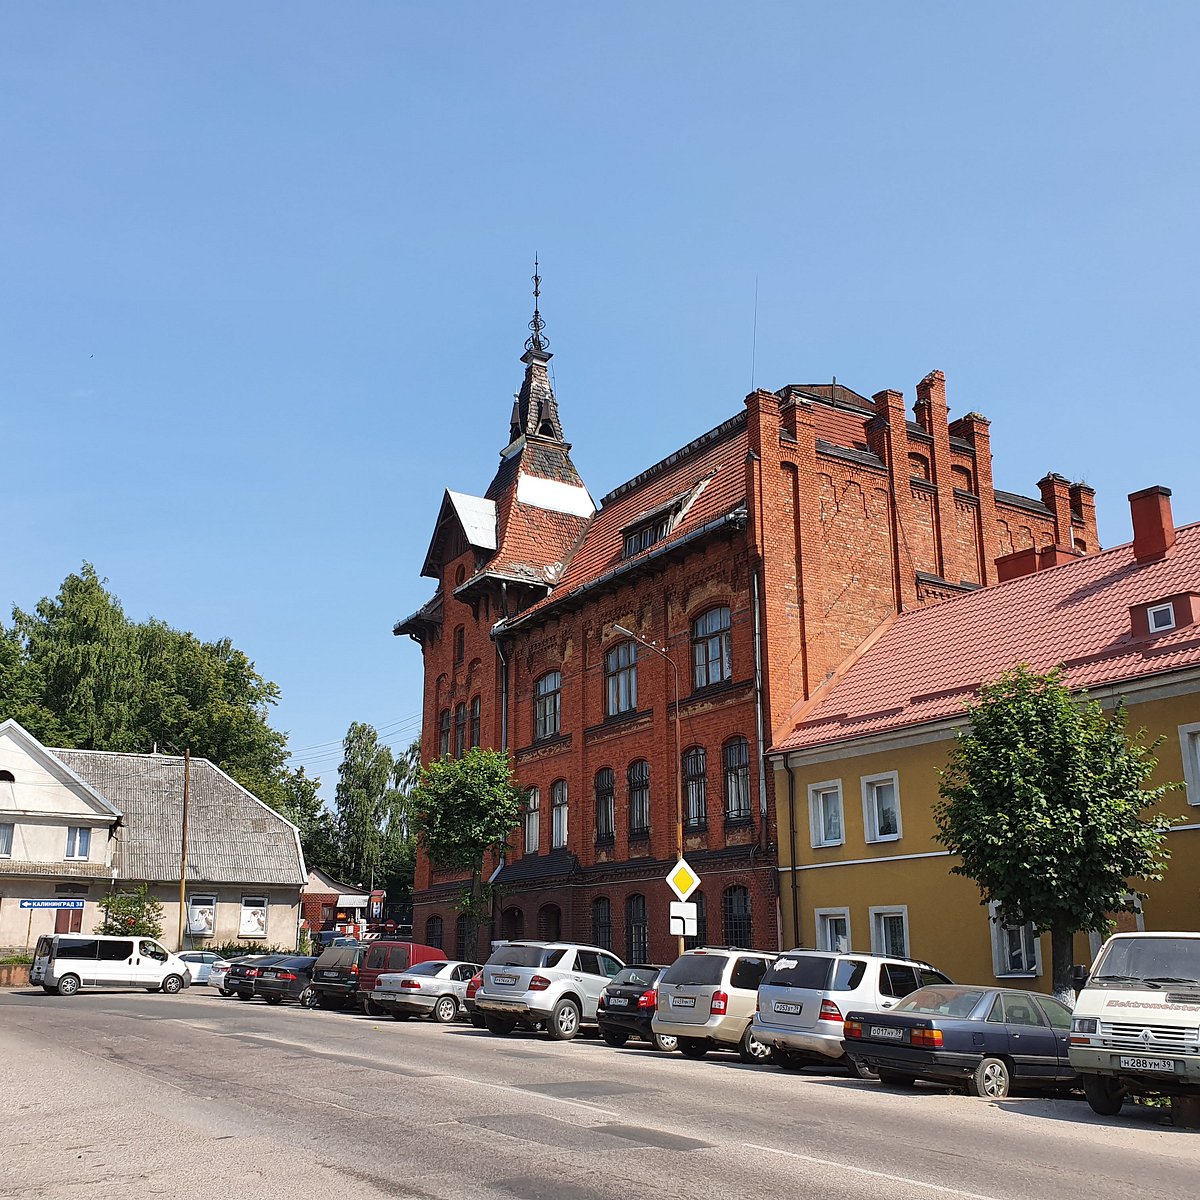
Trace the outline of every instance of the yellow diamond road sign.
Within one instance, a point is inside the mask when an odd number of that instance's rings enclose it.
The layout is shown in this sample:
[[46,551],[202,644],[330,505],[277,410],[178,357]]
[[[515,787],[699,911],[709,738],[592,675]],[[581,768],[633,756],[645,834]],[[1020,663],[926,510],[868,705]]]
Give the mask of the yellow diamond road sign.
[[686,902],[688,898],[701,882],[700,878],[685,860],[681,857],[666,877],[666,881],[681,902]]

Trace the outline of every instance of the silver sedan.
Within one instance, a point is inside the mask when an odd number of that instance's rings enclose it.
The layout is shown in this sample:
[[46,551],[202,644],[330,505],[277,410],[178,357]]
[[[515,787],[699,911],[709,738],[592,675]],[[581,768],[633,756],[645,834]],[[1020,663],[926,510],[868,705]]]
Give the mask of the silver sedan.
[[470,962],[437,960],[420,963],[401,973],[381,974],[368,998],[397,1020],[406,1020],[413,1016],[431,1016],[440,1023],[452,1022],[463,1010],[467,983],[480,969],[479,965]]

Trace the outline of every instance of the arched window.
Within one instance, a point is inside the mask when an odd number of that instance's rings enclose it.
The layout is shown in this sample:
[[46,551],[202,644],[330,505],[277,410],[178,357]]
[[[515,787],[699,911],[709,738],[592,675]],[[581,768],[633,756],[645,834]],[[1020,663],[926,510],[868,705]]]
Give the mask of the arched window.
[[524,916],[523,911],[514,905],[503,910],[501,920],[501,930],[503,939],[511,941],[520,940],[524,937]]
[[538,679],[535,684],[535,722],[534,739],[540,740],[556,736],[560,733],[560,715],[561,675],[559,671],[551,671]]
[[15,783],[15,776],[10,770],[0,770],[0,782]]
[[608,651],[605,657],[606,697],[606,715],[611,716],[635,710],[637,706],[637,647],[633,641],[623,641]]
[[439,725],[440,757],[448,757],[451,749],[451,720],[450,709],[442,709],[439,718]]
[[538,912],[537,925],[537,935],[539,940],[548,941],[558,941],[561,936],[561,910],[557,905],[550,904],[541,906]]
[[725,890],[723,897],[724,934],[726,945],[748,947],[753,947],[752,914],[749,892],[744,886],[736,885]]
[[732,657],[730,609],[726,607],[716,607],[705,612],[692,623],[693,688],[698,690],[732,678]]
[[611,904],[607,897],[600,897],[593,900],[592,911],[592,931],[593,943],[601,948],[611,950],[612,942]]
[[427,918],[425,929],[425,944],[441,949],[443,944],[443,922],[440,916],[435,915]]
[[695,830],[706,828],[707,817],[706,798],[706,753],[703,747],[696,746],[689,749],[683,755],[684,815],[684,828]]
[[626,961],[632,964],[647,963],[649,958],[647,914],[645,896],[635,893],[628,897],[626,903]]
[[608,844],[613,842],[615,835],[615,779],[613,771],[606,767],[598,771],[595,777],[594,784],[596,819],[596,828],[595,835],[597,844]]
[[951,468],[951,474],[954,487],[973,494],[975,490],[973,476],[971,469],[964,465],[954,464]]
[[461,625],[455,628],[453,645],[454,649],[454,664],[460,664],[463,662],[465,654],[465,627]]
[[454,728],[454,753],[456,758],[461,757],[465,751],[466,745],[466,703],[460,703],[455,707]]
[[628,767],[627,777],[629,804],[629,829],[631,835],[643,835],[649,833],[650,823],[650,768],[647,760],[637,760]]
[[463,961],[472,961],[475,957],[477,938],[476,924],[468,913],[461,913],[456,920],[456,957]]
[[540,791],[536,788],[531,788],[527,794],[524,820],[525,854],[532,854],[538,852],[540,839]]
[[567,844],[568,830],[568,787],[566,779],[561,779],[554,782],[551,787],[552,811],[552,849],[564,848]]
[[480,746],[481,723],[481,698],[477,696],[472,699],[470,709],[470,746],[474,748]]
[[690,896],[690,901],[696,905],[697,927],[697,934],[692,937],[685,937],[684,941],[685,949],[694,949],[705,946],[708,942],[706,900],[703,890],[697,890]]
[[723,750],[725,805],[726,821],[750,820],[751,814],[749,756],[749,744],[746,738],[739,736],[726,741]]
[[926,481],[930,480],[930,469],[929,460],[923,455],[916,453],[909,453],[908,458],[910,477]]

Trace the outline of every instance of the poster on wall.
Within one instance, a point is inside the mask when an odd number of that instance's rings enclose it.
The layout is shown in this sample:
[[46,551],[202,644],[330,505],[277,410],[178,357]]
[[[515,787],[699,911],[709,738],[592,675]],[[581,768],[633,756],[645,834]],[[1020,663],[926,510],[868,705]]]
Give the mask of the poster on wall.
[[192,936],[205,937],[213,936],[215,924],[215,896],[193,896],[188,898],[187,913],[187,933]]
[[265,937],[267,932],[268,900],[263,896],[252,897],[248,896],[242,899],[241,915],[239,931],[239,937]]

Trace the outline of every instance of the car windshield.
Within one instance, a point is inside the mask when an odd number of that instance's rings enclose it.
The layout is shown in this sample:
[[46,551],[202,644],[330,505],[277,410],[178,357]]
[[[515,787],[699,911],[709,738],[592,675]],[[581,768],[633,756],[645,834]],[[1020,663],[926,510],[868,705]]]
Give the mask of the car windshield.
[[938,986],[921,988],[897,1004],[893,1011],[924,1013],[963,1018],[970,1016],[987,993],[986,989],[975,988]]
[[763,985],[810,989],[820,991],[827,990],[834,958],[826,955],[793,953],[783,955],[776,960],[764,978]]
[[405,973],[409,975],[426,976],[436,976],[445,968],[449,965],[448,962],[444,961],[427,961],[416,965],[412,967]]
[[725,966],[729,960],[725,954],[694,953],[681,956],[666,972],[661,980],[663,985],[711,985],[720,983]]
[[1096,982],[1200,983],[1200,938],[1146,936],[1116,939],[1110,942],[1094,970],[1092,977]]
[[632,967],[621,970],[611,981],[611,985],[626,985],[650,988],[661,971],[660,967]]
[[562,957],[565,951],[561,948],[553,949],[541,946],[515,945],[510,944],[497,948],[489,958],[487,966],[539,967],[555,965]]

